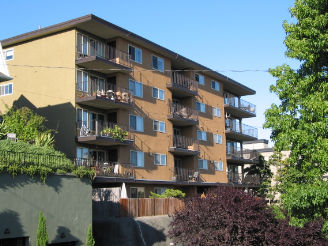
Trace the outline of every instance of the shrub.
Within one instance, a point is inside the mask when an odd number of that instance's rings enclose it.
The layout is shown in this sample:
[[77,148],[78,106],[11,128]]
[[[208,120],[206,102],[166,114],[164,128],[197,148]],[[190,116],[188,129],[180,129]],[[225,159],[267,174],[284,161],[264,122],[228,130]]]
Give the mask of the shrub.
[[92,233],[92,228],[90,224],[88,228],[86,243],[86,246],[93,246],[95,245],[95,241],[93,236]]
[[151,195],[148,197],[153,198],[183,198],[185,197],[185,193],[181,192],[183,191],[171,189],[166,189],[164,193],[160,195],[155,193],[151,191],[150,192]]
[[39,222],[37,231],[37,235],[36,246],[46,246],[49,239],[49,237],[46,228],[46,220],[44,216],[43,218],[42,211],[40,211],[39,216]]

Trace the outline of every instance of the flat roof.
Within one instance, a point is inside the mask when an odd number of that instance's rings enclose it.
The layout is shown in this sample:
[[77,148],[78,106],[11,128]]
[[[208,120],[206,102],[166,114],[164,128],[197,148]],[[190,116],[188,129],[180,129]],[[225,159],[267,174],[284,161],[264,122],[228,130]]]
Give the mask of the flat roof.
[[[140,36],[91,14],[77,18],[33,31],[9,38],[5,39],[1,41],[3,46],[10,46],[46,35],[73,28],[77,28],[93,34],[102,38],[107,39],[115,37],[120,37],[131,41],[156,52],[171,59],[172,66],[179,69],[191,68],[197,70],[211,70],[211,69],[168,49]],[[250,88],[226,76],[214,71],[204,71],[204,73],[223,82],[225,90],[240,96],[250,95],[254,95],[256,92]]]

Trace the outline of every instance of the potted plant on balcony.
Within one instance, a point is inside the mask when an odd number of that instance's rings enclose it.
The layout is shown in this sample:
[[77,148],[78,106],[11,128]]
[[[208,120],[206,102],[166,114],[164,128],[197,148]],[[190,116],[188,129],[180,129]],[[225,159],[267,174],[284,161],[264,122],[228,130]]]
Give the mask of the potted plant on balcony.
[[95,92],[94,90],[92,93],[92,96],[96,96],[97,94],[96,90]]
[[121,139],[120,140],[122,143],[125,139],[123,138],[126,136],[128,136],[128,132],[123,130],[117,125],[113,128],[108,127],[101,131],[101,135],[103,135],[113,138]]

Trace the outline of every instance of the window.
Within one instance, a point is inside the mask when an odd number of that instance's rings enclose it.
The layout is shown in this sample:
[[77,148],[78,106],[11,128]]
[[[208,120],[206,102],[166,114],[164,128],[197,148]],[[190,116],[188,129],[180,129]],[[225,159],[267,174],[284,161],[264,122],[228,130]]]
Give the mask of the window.
[[215,81],[211,81],[211,88],[218,91],[220,90],[219,83]]
[[214,161],[215,169],[217,171],[223,171],[223,162]]
[[142,83],[132,80],[129,80],[129,88],[132,92],[132,93],[134,96],[143,97],[143,93],[142,89],[143,89]]
[[206,132],[198,130],[197,131],[197,139],[200,140],[207,141],[207,136]]
[[14,49],[8,49],[10,50],[6,50],[5,53],[5,59],[6,61],[13,60],[14,54]]
[[222,135],[217,134],[213,134],[214,142],[214,143],[221,144],[222,144]]
[[129,53],[131,56],[131,60],[132,60],[141,64],[142,64],[142,50],[133,46],[129,45]]
[[207,160],[199,159],[198,162],[198,168],[201,169],[206,169],[207,171],[208,167],[208,161]]
[[81,147],[77,148],[77,150],[76,155],[77,159],[76,161],[78,166],[84,165],[82,166],[88,166],[89,164],[89,149],[87,148],[79,148]]
[[161,100],[165,100],[165,97],[164,90],[163,90],[153,87],[153,97]]
[[83,56],[83,55],[87,55],[88,53],[88,37],[85,35],[78,33],[77,38],[77,49],[79,54]]
[[78,107],[76,112],[77,116],[77,122],[78,128],[82,128],[82,126],[84,126],[88,127],[89,123],[88,121],[89,115],[87,110],[79,108]]
[[204,113],[206,112],[205,106],[206,105],[200,102],[196,101],[196,110],[197,110]]
[[133,198],[144,198],[144,188],[142,187],[131,187],[130,190],[130,197]]
[[165,122],[161,122],[161,121],[154,120],[153,123],[153,127],[154,131],[156,131],[165,133]]
[[162,72],[164,72],[164,61],[163,59],[156,56],[152,55],[152,68],[158,70]]
[[144,167],[144,152],[139,151],[135,151],[131,150],[130,153],[130,160],[131,164],[132,164],[136,167]]
[[219,108],[213,107],[212,108],[212,115],[214,116],[221,117],[221,110]]
[[157,165],[166,165],[166,155],[162,154],[159,154],[155,153],[154,156],[154,164]]
[[161,195],[165,192],[167,188],[161,188],[155,187],[154,190],[156,194]]
[[195,79],[199,84],[204,85],[204,76],[200,75],[196,73],[195,75]]
[[88,92],[88,73],[81,71],[78,70],[77,73],[77,90],[80,91],[84,92]]
[[130,126],[136,131],[142,132],[144,131],[143,126],[143,117],[138,116],[130,115]]
[[13,83],[11,83],[9,84],[1,85],[0,88],[0,96],[10,95],[13,94]]

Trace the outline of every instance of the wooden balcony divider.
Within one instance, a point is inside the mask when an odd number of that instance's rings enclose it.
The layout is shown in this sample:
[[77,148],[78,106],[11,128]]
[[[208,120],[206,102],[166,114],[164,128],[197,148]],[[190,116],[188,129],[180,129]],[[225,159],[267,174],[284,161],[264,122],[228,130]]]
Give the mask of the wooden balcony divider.
[[120,202],[120,217],[138,217],[149,216],[166,215],[170,215],[175,213],[175,211],[182,209],[185,205],[183,199],[173,198],[126,198],[122,199],[121,197]]

